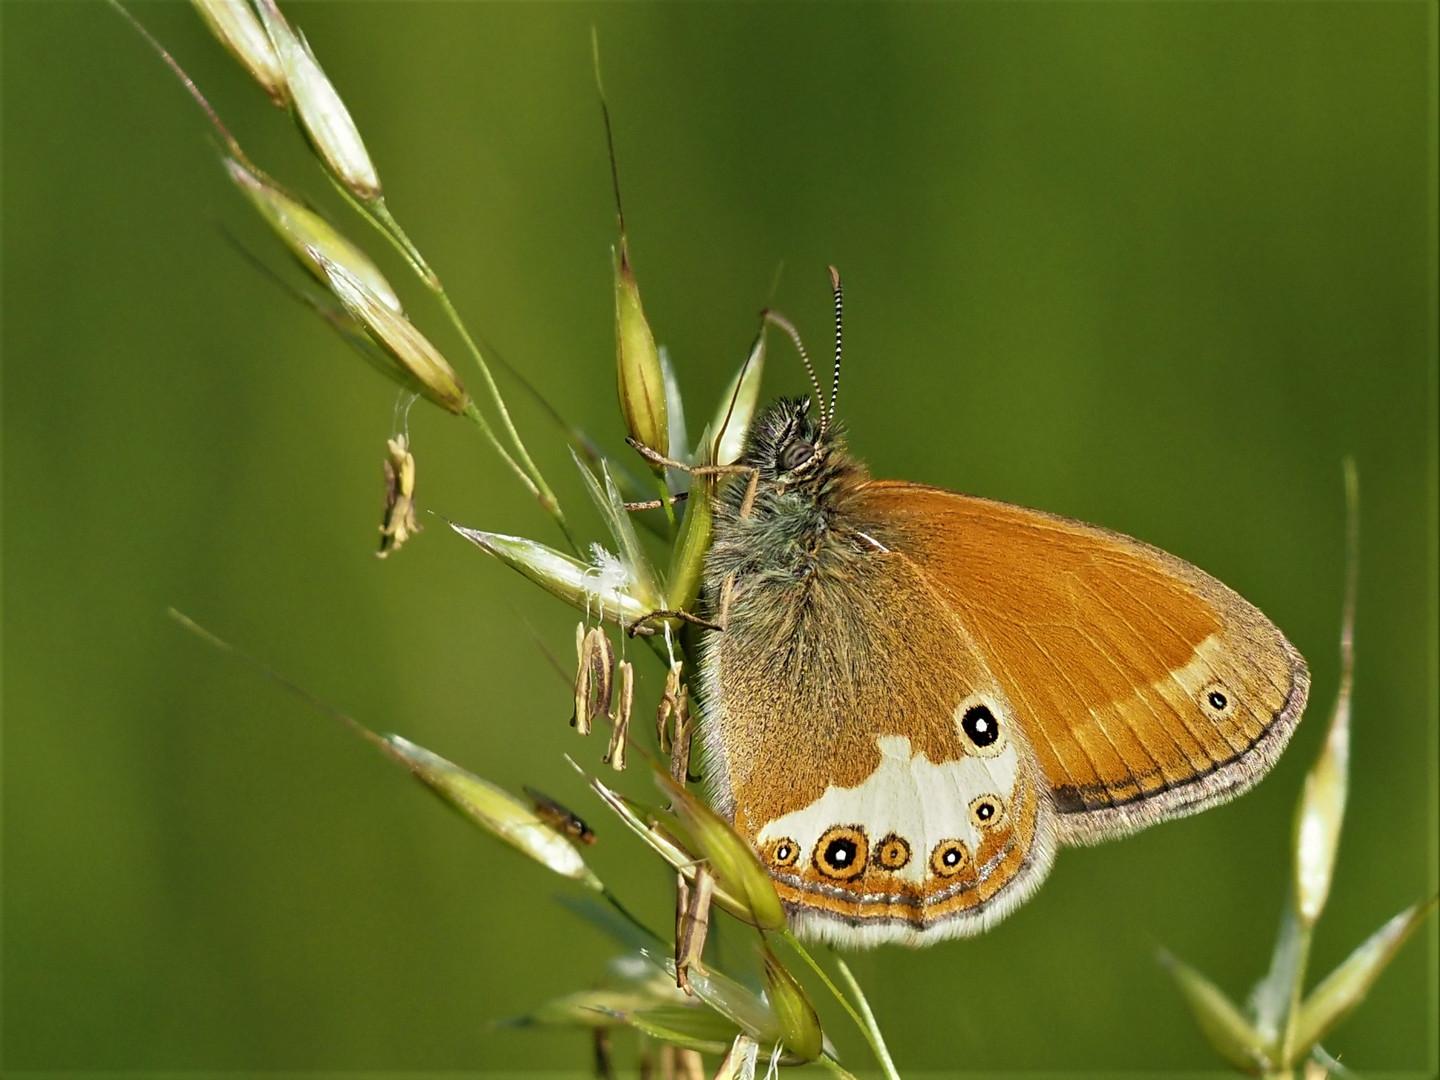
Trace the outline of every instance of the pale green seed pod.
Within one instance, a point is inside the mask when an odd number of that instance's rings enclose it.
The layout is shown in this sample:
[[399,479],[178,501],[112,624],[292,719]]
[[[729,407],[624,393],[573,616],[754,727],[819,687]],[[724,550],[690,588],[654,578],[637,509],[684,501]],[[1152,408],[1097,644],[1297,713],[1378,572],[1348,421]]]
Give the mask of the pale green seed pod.
[[284,72],[270,39],[247,0],[192,0],[193,5],[213,34],[249,73],[276,104],[283,106],[288,103],[288,91]]
[[311,248],[308,255],[320,265],[331,290],[349,314],[359,322],[399,366],[400,382],[407,384],[412,382],[426,397],[455,414],[463,413],[471,404],[471,399],[453,369],[434,345],[402,314],[395,311],[356,274],[329,259],[317,249]]
[[662,1005],[624,1015],[625,1022],[635,1029],[662,1043],[681,1048],[716,1055],[723,1054],[732,1043],[738,1032],[734,1024],[722,1016],[708,1009],[679,1005]]
[[679,535],[673,548],[671,564],[665,586],[665,607],[671,610],[693,610],[702,586],[704,564],[713,536],[713,491],[715,480],[704,476],[692,478]]
[[630,580],[617,559],[600,566],[590,565],[533,540],[470,529],[452,523],[452,528],[459,534],[560,598],[592,617],[626,625],[655,609],[629,592]]
[[469,819],[507,844],[551,870],[598,890],[601,884],[572,843],[538,814],[530,804],[400,736],[394,734],[382,737],[391,754],[403,763],[420,780]]
[[741,904],[743,917],[762,929],[777,930],[786,926],[785,914],[771,878],[746,840],[712,810],[684,787],[667,776],[657,773],[657,782],[670,798],[679,817],[687,825],[700,852],[709,861],[721,887]]
[[1354,628],[1358,562],[1359,496],[1358,477],[1353,460],[1347,459],[1345,466],[1347,505],[1347,580],[1341,632],[1341,678],[1324,745],[1308,775],[1297,810],[1294,835],[1293,901],[1297,918],[1307,931],[1314,926],[1328,898],[1347,800],[1350,745],[1350,721],[1354,658]]
[[[709,429],[713,433],[716,452],[712,464],[721,465],[731,464],[739,459],[758,403],[765,362],[766,339],[763,332],[757,336],[745,361],[720,399],[715,417]],[[697,456],[709,453],[710,447],[702,442],[697,448]]]
[[593,473],[572,450],[572,455],[593,503],[603,519],[614,542],[618,561],[613,569],[623,574],[628,583],[628,591],[647,606],[645,614],[662,606],[661,595],[649,557],[635,530],[631,514],[626,510],[618,487],[604,462],[600,464],[599,476]]
[[[712,968],[697,965],[688,975],[692,996],[733,1023],[744,1033],[761,1044],[770,1045],[779,1040],[779,1021],[770,1002],[748,986]],[[678,980],[678,968],[673,958],[659,958],[646,949],[641,952],[652,960],[661,964],[673,980]]]
[[1229,1063],[1244,1072],[1255,1073],[1263,1071],[1270,1063],[1271,1047],[1235,1004],[1203,974],[1166,952],[1161,952],[1160,961],[1171,973],[1181,994],[1202,1032],[1215,1050]]
[[646,446],[663,453],[669,449],[665,380],[655,339],[644,314],[637,282],[629,263],[626,242],[622,236],[616,263],[615,279],[618,391],[621,408],[631,437]]
[[1413,905],[1393,917],[1363,943],[1311,992],[1301,1008],[1296,1028],[1294,1047],[1296,1056],[1307,1053],[1358,1005],[1407,939],[1436,908],[1436,898],[1432,897],[1428,902]]
[[767,946],[763,955],[767,997],[778,1021],[780,1041],[791,1056],[801,1061],[812,1061],[819,1057],[823,1047],[823,1035],[818,1016],[804,989]]
[[303,130],[331,173],[360,200],[370,203],[381,196],[380,180],[357,128],[341,98],[319,64],[304,37],[289,25],[273,0],[257,0],[259,14],[283,71],[290,98]]
[[325,262],[340,266],[362,282],[375,297],[397,314],[403,314],[403,307],[393,288],[374,262],[319,214],[268,180],[257,175],[235,158],[225,158],[224,165],[231,179],[246,196],[279,237],[312,275],[329,287],[330,281],[324,267]]
[[1347,681],[1342,687],[1322,751],[1306,778],[1297,813],[1294,837],[1294,880],[1296,913],[1305,928],[1314,927],[1328,897],[1345,810],[1348,782],[1350,688]]

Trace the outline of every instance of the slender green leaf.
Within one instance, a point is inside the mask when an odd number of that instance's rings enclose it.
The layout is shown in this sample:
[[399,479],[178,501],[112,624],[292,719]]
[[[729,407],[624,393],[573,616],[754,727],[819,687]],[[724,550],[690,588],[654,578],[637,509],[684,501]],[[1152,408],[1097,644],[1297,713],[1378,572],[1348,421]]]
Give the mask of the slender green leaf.
[[709,455],[709,431],[718,435],[713,464],[729,465],[739,459],[756,409],[765,364],[765,336],[762,332],[756,338],[750,353],[720,399],[716,414],[708,432],[697,444],[697,461]]
[[1300,1009],[1295,1042],[1297,1051],[1306,1053],[1360,1004],[1371,987],[1410,935],[1436,907],[1437,897],[1432,897],[1429,901],[1415,904],[1394,916],[1361,945],[1312,991]]
[[514,848],[557,873],[599,890],[601,884],[572,843],[537,815],[530,803],[397,735],[382,736],[394,756],[435,793],[473,822]]
[[1169,971],[1202,1032],[1217,1052],[1230,1064],[1245,1072],[1258,1075],[1267,1064],[1269,1046],[1235,1004],[1203,974],[1166,952],[1161,952],[1160,961]]
[[725,1054],[740,1031],[734,1023],[708,1008],[680,1006],[659,1006],[624,1014],[624,1022],[655,1039],[683,1048],[716,1055]]

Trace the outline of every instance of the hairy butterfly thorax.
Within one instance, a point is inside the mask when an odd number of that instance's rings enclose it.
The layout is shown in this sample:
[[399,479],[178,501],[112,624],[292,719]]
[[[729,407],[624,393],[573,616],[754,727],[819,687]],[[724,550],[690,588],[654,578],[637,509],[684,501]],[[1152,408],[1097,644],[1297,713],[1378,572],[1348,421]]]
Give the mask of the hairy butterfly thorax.
[[834,560],[838,549],[854,541],[846,532],[847,511],[856,491],[870,478],[866,469],[847,454],[838,430],[821,434],[818,423],[809,418],[809,399],[780,399],[758,416],[740,463],[756,470],[753,494],[742,477],[733,478],[723,486],[716,499],[716,540],[706,565],[712,616],[717,614],[719,584],[727,574],[801,579]]

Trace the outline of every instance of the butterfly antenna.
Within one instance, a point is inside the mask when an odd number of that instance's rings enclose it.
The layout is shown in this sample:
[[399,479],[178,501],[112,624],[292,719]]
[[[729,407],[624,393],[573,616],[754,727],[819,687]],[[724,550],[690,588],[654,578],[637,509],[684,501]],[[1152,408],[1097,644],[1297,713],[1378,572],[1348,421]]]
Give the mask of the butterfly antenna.
[[831,277],[834,306],[835,339],[831,394],[829,404],[822,418],[821,436],[829,429],[835,411],[841,374],[842,346],[843,292],[839,273],[837,267],[829,266],[829,272]]
[[823,409],[824,395],[813,365],[797,330],[788,319],[776,312],[766,309],[762,314],[762,320],[778,326],[790,337],[800,356],[808,374],[815,393],[815,400]]

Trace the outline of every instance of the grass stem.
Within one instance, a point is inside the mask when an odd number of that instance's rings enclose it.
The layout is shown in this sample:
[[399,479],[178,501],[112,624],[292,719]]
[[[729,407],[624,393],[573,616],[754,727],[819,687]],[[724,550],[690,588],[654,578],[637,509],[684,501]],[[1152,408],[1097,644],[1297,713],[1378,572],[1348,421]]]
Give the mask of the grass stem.
[[839,957],[835,957],[839,970],[858,1003],[859,1011],[846,995],[838,988],[808,950],[801,944],[792,931],[787,928],[782,933],[784,940],[808,964],[847,1013],[865,1038],[887,1080],[901,1080],[865,996],[848,968]]
[[366,201],[358,199],[342,185],[336,182],[337,188],[356,210],[390,241],[438,300],[447,317],[458,332],[481,374],[488,393],[501,419],[511,447],[507,450],[478,411],[466,410],[480,425],[490,441],[522,479],[545,511],[554,518],[572,548],[576,545],[557,498],[540,471],[521,438],[487,362],[437,275],[391,213],[382,198]]
[[864,1025],[885,1075],[892,1080],[899,1080],[899,1075],[869,1003],[853,974],[840,956],[834,956],[836,965],[848,988],[855,997],[856,1004],[864,1020]]

